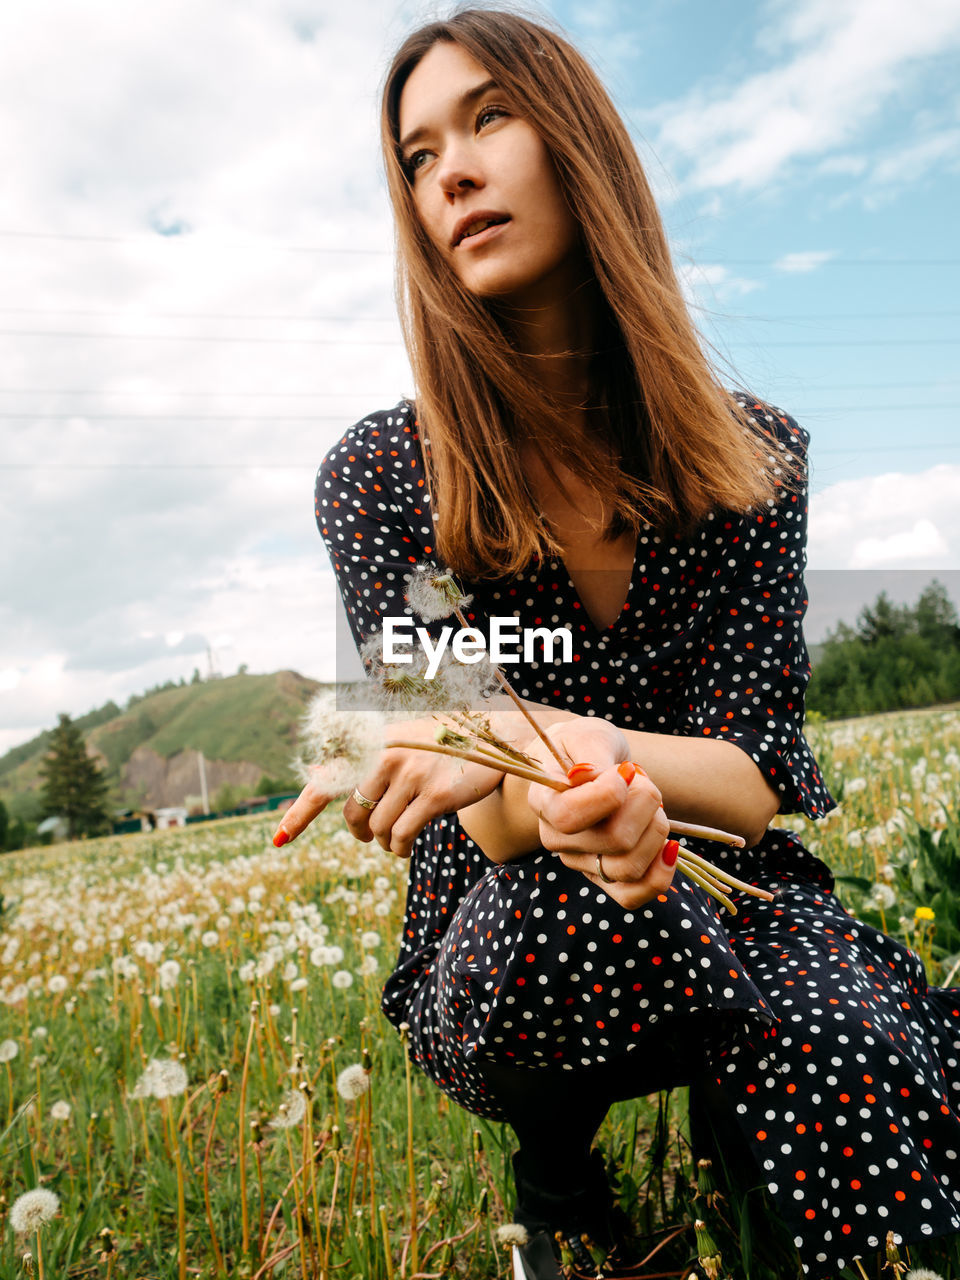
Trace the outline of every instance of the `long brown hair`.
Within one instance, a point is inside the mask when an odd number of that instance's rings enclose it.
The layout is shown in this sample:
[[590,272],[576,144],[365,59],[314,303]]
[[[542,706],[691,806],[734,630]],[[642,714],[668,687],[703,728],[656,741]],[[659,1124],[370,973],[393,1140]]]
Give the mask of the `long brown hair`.
[[[412,367],[439,553],[455,571],[474,577],[519,573],[536,554],[556,554],[561,547],[541,516],[520,462],[521,444],[531,445],[562,490],[553,459],[571,467],[611,514],[604,536],[613,538],[645,521],[660,530],[689,531],[715,507],[747,512],[773,493],[766,450],[738,402],[722,387],[703,352],[673,269],[662,221],[628,132],[594,71],[568,42],[546,27],[510,12],[468,9],[414,31],[398,50],[386,77],[382,101],[382,146],[396,222],[399,308]],[[589,423],[595,422],[595,449],[583,450],[581,432],[563,406],[531,378],[531,356],[519,352],[492,305],[468,292],[428,237],[417,213],[398,145],[400,96],[408,77],[429,49],[439,41],[455,43],[471,55],[520,106],[552,156],[606,306],[592,366]]]

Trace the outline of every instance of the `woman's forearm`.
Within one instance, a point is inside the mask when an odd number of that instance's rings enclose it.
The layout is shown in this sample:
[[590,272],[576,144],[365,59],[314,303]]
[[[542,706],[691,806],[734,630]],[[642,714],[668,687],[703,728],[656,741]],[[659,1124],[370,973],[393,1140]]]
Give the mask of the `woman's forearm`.
[[[759,840],[778,808],[778,796],[764,780],[757,765],[740,748],[723,741],[623,730],[629,746],[629,757],[639,764],[662,794],[664,809],[669,818],[716,827],[742,835],[749,845]],[[507,774],[498,788],[483,800],[459,812],[465,830],[491,860],[502,862],[521,857],[539,847],[539,820],[528,804],[529,782]]]

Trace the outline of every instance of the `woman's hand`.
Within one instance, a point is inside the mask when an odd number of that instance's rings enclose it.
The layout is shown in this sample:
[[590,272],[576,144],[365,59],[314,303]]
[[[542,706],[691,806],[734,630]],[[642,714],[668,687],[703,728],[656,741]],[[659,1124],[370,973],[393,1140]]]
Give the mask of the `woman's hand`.
[[[545,849],[558,854],[565,865],[579,871],[629,911],[657,897],[669,887],[675,871],[677,845],[671,839],[660,792],[643,772],[628,760],[628,743],[622,732],[610,723],[593,716],[557,725],[547,732],[555,743],[560,743],[573,760],[591,763],[575,765],[567,777],[574,787],[562,793],[540,784],[530,783],[528,801],[539,821],[541,843]],[[558,778],[561,772],[542,744],[529,743],[525,749]]]
[[[503,775],[498,770],[433,752],[403,748],[385,748],[374,768],[356,786],[361,795],[376,803],[372,809],[365,809],[351,796],[344,802],[343,815],[346,825],[355,837],[367,843],[375,838],[383,849],[407,859],[415,839],[431,819],[471,804],[495,790]],[[337,796],[324,786],[324,766],[316,766],[314,777],[286,812],[273,839],[277,847],[298,836]],[[390,724],[388,730],[390,738],[434,742],[437,721],[430,719]]]

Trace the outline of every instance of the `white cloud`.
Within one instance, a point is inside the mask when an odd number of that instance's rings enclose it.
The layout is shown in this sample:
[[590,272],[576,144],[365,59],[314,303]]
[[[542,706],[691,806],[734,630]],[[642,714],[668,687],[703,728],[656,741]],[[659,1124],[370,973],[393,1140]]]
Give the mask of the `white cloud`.
[[811,250],[788,253],[773,263],[774,269],[791,274],[804,274],[812,272],[836,256],[836,251],[830,250]]
[[931,571],[960,569],[960,465],[942,463],[916,474],[889,473],[858,480],[845,481],[826,487],[811,498],[809,528],[809,563],[812,570],[859,569],[911,569]]
[[780,0],[768,6],[768,23],[756,34],[764,68],[733,85],[718,82],[696,86],[688,95],[636,116],[642,130],[674,169],[687,171],[680,188],[703,190],[733,186],[746,190],[768,186],[799,160],[821,159],[852,144],[874,122],[887,102],[919,79],[924,67],[960,44],[960,9],[953,0],[918,0],[907,6],[899,0]]

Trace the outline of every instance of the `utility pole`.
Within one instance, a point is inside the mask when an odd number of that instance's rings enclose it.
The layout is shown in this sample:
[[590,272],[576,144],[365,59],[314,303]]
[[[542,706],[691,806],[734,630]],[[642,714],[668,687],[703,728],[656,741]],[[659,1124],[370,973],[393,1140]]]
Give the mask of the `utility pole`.
[[210,810],[209,807],[204,755],[200,750],[197,750],[201,792],[201,798],[204,814],[209,814]]

